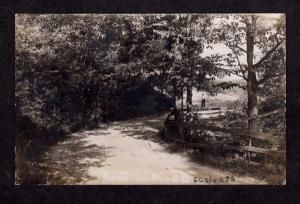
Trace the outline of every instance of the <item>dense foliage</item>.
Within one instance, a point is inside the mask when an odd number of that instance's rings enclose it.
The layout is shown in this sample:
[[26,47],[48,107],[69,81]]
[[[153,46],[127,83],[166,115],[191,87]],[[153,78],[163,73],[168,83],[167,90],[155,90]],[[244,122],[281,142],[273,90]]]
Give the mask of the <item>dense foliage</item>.
[[[38,15],[18,14],[16,18],[15,42],[16,46],[15,64],[16,122],[17,129],[16,146],[17,153],[24,151],[31,141],[39,140],[33,151],[42,151],[42,142],[49,138],[58,137],[81,128],[92,128],[103,122],[122,120],[168,110],[186,93],[187,111],[191,111],[193,89],[213,94],[223,90],[238,86],[248,91],[248,117],[285,107],[285,27],[284,16],[271,22],[259,15],[206,15],[202,14],[108,15],[82,14]],[[225,54],[213,54],[204,58],[202,54],[214,44],[223,44],[231,51]],[[268,121],[263,125],[270,129],[279,127],[280,130],[285,130],[283,114]],[[247,85],[228,81],[216,82],[215,79],[229,74],[235,74],[245,80]],[[31,152],[33,156],[38,152]]]
[[210,59],[200,57],[209,32],[208,28],[211,23],[211,18],[204,15],[119,15],[22,15],[16,15],[16,90],[17,120],[22,120],[23,116],[39,126],[49,128],[66,125],[72,129],[87,125],[92,126],[102,121],[107,121],[125,119],[168,109],[176,98],[181,96],[185,86],[192,87],[209,91],[209,84],[213,82],[215,76],[222,76],[226,72],[217,68]]

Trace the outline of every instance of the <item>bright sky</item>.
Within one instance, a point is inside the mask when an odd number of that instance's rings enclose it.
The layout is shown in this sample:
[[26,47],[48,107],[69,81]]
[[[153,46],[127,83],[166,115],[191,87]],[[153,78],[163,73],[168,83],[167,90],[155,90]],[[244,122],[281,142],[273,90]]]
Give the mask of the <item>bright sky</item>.
[[[212,55],[213,54],[219,54],[221,55],[226,54],[231,52],[231,51],[228,47],[223,44],[214,44],[210,46],[213,48],[206,48],[205,46],[203,53],[200,55],[203,57],[207,57]],[[216,79],[219,81],[229,80],[233,81],[243,79],[240,77],[232,74],[231,76],[225,76],[225,77],[221,79]],[[241,57],[241,63],[245,63],[246,61],[246,57]]]

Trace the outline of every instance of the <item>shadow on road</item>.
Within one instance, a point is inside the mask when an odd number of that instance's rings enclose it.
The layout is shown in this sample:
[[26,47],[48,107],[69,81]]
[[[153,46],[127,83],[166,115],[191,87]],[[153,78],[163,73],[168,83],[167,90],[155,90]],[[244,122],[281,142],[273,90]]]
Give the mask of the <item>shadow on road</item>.
[[89,167],[101,167],[104,165],[103,163],[109,155],[109,151],[110,147],[99,146],[95,144],[90,145],[82,139],[86,138],[89,133],[82,132],[73,137],[71,137],[53,147],[47,152],[43,156],[39,161],[38,164],[41,172],[43,172],[47,184],[72,184],[84,182],[93,179],[92,177],[88,175],[88,171]]
[[121,133],[131,137],[136,138],[134,139],[146,140],[158,143],[164,143],[159,136],[159,131],[163,126],[163,122],[166,117],[166,114],[156,114],[150,116],[138,118],[138,119],[128,121],[117,124],[120,128]]

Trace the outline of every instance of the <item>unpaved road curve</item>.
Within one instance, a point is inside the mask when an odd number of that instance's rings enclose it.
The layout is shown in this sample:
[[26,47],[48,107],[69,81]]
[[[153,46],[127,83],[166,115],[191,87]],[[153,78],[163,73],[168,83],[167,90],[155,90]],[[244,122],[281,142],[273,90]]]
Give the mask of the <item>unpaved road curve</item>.
[[[240,177],[236,176],[231,173],[209,167],[190,161],[188,157],[183,154],[171,152],[169,149],[169,145],[164,143],[157,137],[157,133],[165,115],[155,115],[122,122],[114,122],[103,126],[91,131],[85,131],[72,134],[69,138],[53,147],[47,152],[40,165],[48,166],[53,174],[59,175],[64,178],[65,184],[165,184],[207,184],[204,179],[218,179],[222,178],[228,182],[217,183],[220,184],[264,184],[264,182],[248,177]],[[226,176],[234,176],[234,181],[230,179],[226,180]],[[195,177],[200,178],[200,182],[194,182]]]

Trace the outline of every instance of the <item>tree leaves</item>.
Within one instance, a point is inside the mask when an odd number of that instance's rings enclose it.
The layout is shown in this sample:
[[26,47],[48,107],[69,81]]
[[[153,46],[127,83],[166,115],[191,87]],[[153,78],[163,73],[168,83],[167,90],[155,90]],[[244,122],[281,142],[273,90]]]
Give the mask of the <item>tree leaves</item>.
[[[84,15],[51,15],[21,15],[16,16],[16,88],[23,91],[21,99],[25,102],[26,96],[32,94],[34,89],[34,77],[40,82],[45,90],[43,95],[34,97],[44,97],[44,103],[57,100],[61,94],[72,106],[72,100],[80,105],[85,106],[88,97],[83,94],[86,90],[98,87],[98,91],[94,92],[93,100],[98,103],[109,103],[108,95],[119,91],[124,86],[132,81],[149,81],[152,87],[157,87],[163,92],[172,93],[172,80],[177,79],[179,87],[184,87],[187,83],[202,90],[212,91],[215,78],[231,74],[244,75],[246,70],[243,63],[236,60],[246,54],[244,50],[245,27],[244,23],[247,19],[240,16],[230,15],[211,16],[199,14],[181,14],[175,15],[171,14],[151,15],[96,15],[92,14]],[[257,32],[258,47],[262,46],[262,52],[266,54],[264,47],[268,47],[276,41],[274,30],[278,29],[277,40],[285,31],[281,29],[282,21],[270,28],[263,28]],[[219,43],[224,42],[233,52],[225,56],[212,55],[204,58],[199,55],[203,52],[204,47],[211,48],[211,43]],[[274,66],[275,58],[279,59],[282,55],[272,55],[270,59],[265,61],[257,68],[257,72],[263,75],[266,66]],[[35,76],[29,76],[26,72],[36,72]],[[215,23],[217,18],[222,20],[220,24]],[[80,94],[79,98],[68,100]],[[223,84],[222,87],[227,88],[231,86]],[[238,68],[244,68],[243,72]],[[48,71],[55,73],[50,75]],[[91,110],[96,107],[90,106]]]

